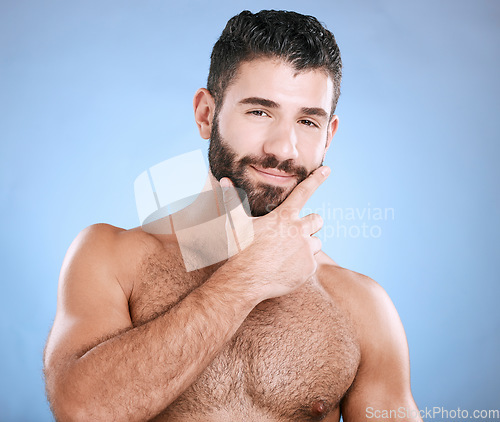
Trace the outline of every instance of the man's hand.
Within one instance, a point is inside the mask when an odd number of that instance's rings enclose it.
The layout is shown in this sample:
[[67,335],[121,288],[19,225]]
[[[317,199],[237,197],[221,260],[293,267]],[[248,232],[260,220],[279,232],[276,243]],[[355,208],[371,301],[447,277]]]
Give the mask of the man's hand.
[[241,252],[232,259],[232,265],[241,266],[241,270],[250,274],[260,300],[281,296],[290,293],[299,287],[316,272],[317,264],[314,255],[321,250],[321,241],[313,235],[320,230],[323,224],[322,218],[316,214],[310,214],[300,219],[299,215],[300,211],[314,192],[326,179],[330,173],[330,168],[323,166],[314,171],[309,177],[296,186],[289,196],[281,205],[265,216],[253,218],[246,214],[236,190],[229,179],[225,178],[221,179],[226,211],[231,217],[231,226]]

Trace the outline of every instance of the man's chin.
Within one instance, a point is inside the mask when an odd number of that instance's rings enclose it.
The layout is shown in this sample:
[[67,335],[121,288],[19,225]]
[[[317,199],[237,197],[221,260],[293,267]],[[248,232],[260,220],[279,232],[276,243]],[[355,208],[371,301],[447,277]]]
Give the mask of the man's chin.
[[276,186],[263,184],[259,184],[256,188],[252,190],[248,196],[249,203],[252,216],[257,217],[263,216],[269,213],[278,207],[288,196],[294,187],[286,188],[286,189],[280,186]]

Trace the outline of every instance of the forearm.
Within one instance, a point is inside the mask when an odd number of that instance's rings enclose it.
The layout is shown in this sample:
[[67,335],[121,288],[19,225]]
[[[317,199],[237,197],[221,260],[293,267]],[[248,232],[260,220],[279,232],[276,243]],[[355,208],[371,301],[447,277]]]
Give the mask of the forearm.
[[204,284],[162,315],[140,326],[133,328],[95,346],[81,357],[72,359],[64,373],[58,376],[56,395],[58,399],[53,401],[54,411],[63,419],[106,420],[146,420],[158,414],[182,393],[208,365],[232,336],[258,301],[247,294],[241,274],[241,280],[230,279],[231,269],[223,266]]

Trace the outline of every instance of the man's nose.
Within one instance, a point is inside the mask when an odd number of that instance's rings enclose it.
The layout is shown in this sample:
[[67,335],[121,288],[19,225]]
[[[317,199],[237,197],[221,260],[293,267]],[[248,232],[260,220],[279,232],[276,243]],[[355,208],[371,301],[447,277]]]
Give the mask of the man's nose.
[[273,128],[274,130],[270,131],[263,145],[264,153],[266,154],[275,156],[280,162],[292,159],[298,159],[297,142],[297,135],[293,126],[282,123],[282,124],[277,125]]

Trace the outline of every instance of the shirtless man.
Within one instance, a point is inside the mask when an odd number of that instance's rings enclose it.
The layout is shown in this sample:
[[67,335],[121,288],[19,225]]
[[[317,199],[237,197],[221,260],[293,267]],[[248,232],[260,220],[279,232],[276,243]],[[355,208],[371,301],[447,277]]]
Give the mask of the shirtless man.
[[[230,20],[213,51],[207,89],[198,89],[194,99],[195,119],[202,137],[210,140],[210,179],[221,206],[233,211],[236,229],[252,224],[253,240],[228,260],[187,273],[175,234],[153,235],[140,228],[128,231],[107,225],[96,225],[83,230],[69,249],[61,270],[57,313],[46,347],[44,362],[47,392],[54,415],[61,421],[268,421],[339,421],[341,414],[345,422],[376,419],[421,421],[410,390],[409,357],[404,331],[394,306],[382,288],[371,279],[340,267],[321,251],[320,240],[312,235],[322,227],[321,217],[313,214],[300,218],[299,211],[330,171],[321,164],[339,123],[334,111],[339,94],[341,63],[335,38],[314,19],[289,12],[244,12]],[[246,191],[253,216],[244,214],[232,184]]]

